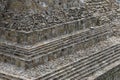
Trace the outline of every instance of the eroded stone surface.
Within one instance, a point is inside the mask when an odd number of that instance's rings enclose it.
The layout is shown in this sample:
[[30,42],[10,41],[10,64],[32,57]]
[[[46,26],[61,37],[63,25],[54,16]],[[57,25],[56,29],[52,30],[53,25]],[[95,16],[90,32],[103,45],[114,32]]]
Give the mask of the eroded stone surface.
[[[13,79],[33,80],[37,80],[41,79],[46,80],[50,79],[51,80],[58,79],[63,80],[76,79],[88,79],[90,75],[91,77],[92,73],[101,74],[98,69],[103,69],[120,59],[119,57],[120,27],[119,28],[120,14],[119,4],[114,0],[1,0],[0,3],[0,78]],[[80,64],[79,67],[75,65]],[[69,75],[65,74],[69,72]]]

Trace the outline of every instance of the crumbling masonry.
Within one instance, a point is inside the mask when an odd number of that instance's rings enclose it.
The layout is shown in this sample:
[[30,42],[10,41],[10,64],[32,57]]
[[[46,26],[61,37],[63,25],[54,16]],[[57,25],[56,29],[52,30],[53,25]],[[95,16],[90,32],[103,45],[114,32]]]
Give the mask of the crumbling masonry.
[[0,0],[0,80],[119,80],[120,78],[119,74],[120,74],[120,34],[120,14],[119,1],[113,0]]

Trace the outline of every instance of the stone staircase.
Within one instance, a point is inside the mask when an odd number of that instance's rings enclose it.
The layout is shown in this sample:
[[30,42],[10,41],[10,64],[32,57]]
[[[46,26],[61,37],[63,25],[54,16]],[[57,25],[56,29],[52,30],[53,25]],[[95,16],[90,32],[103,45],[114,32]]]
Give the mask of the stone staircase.
[[55,70],[49,72],[46,74],[40,76],[42,77],[39,77],[37,76],[32,79],[23,79],[22,77],[18,78],[18,76],[10,76],[14,74],[1,74],[0,72],[0,77],[1,75],[3,79],[7,79],[10,80],[8,79],[22,80],[20,79],[25,80],[90,80],[86,78],[90,77],[88,76],[91,75],[96,72],[117,61],[120,60],[120,53],[119,55],[120,51],[119,52],[120,45],[118,44],[116,45],[112,45],[109,47],[104,48],[106,49],[101,50],[98,52],[93,53],[80,59],[76,61],[66,65]]
[[[1,42],[0,45],[0,57],[1,57],[0,61],[4,62],[8,62],[19,66],[20,67],[30,68],[49,61],[53,60],[62,56],[68,55],[74,53],[76,50],[76,52],[81,49],[84,49],[99,42],[100,41],[104,40],[111,36],[112,32],[110,28],[110,25],[103,24],[98,26],[96,21],[99,19],[91,14],[88,18],[82,18],[61,24],[57,24],[57,25],[46,28],[43,29],[30,32],[23,32],[11,30],[10,31],[6,29],[0,28],[0,34],[1,38],[5,38],[3,39],[4,41],[8,40],[8,43]],[[87,8],[92,11],[95,11],[91,9],[96,9],[100,7],[100,10],[103,6],[105,7],[109,7],[105,5],[108,4],[106,1],[100,0],[100,1],[85,2]],[[11,42],[15,42],[17,44],[10,44],[9,41]],[[29,44],[29,48],[25,48],[28,46]],[[3,32],[5,33],[2,33]],[[10,34],[12,35],[9,35]]]
[[[110,26],[114,26],[111,22],[107,22],[111,14],[106,14],[112,12],[111,6],[107,1],[101,0],[88,0],[90,1],[86,2],[84,8],[82,5],[81,9],[85,9],[85,11],[83,10],[83,14],[81,14],[81,18],[77,20],[72,20],[72,21],[60,24],[57,24],[53,26],[43,28],[39,30],[27,31],[29,32],[23,31],[17,31],[10,29],[11,30],[7,29],[0,28],[0,65],[0,69],[4,68],[4,71],[0,70],[0,77],[6,80],[58,80],[89,80],[88,77],[89,76],[96,72],[117,61],[120,60],[120,46],[119,42],[116,44],[111,41],[114,45],[110,45],[101,50],[92,50],[96,52],[90,52],[89,56],[87,52],[83,54],[81,59],[81,54],[79,57],[80,59],[70,62],[64,65],[59,68],[53,68],[49,71],[47,71],[43,74],[39,72],[44,68],[40,67],[46,64],[46,65],[53,61],[56,61],[63,57],[66,59],[65,56],[73,55],[74,59],[77,52],[81,50],[85,51],[86,50],[92,46],[98,43],[106,40],[114,36],[114,32],[112,27]],[[6,66],[11,65],[9,69],[5,69],[1,64],[2,63]],[[76,8],[71,8],[70,10],[74,9],[79,10]],[[118,34],[120,31],[117,30],[116,34]],[[99,49],[99,45],[97,45],[97,49]],[[103,19],[107,20],[106,22],[101,19]],[[88,17],[84,16],[86,15],[90,16]],[[64,60],[62,61],[66,61],[68,60]],[[56,65],[57,63],[53,64]],[[10,43],[15,43],[13,44]],[[39,71],[38,73],[36,72]]]
[[84,79],[91,74],[98,70],[103,68],[103,67],[107,66],[112,63],[120,59],[120,54],[119,54],[120,52],[119,47],[120,45],[117,45],[110,47],[100,52],[99,52],[96,54],[91,55],[86,58],[83,59],[73,63],[74,64],[71,64],[58,70],[54,71],[51,73],[45,75],[45,76],[38,78],[38,80],[40,79],[41,80],[77,80],[81,79],[80,80]]
[[[21,66],[21,62],[25,63],[26,64],[21,67],[32,67],[34,64],[34,66],[44,63],[48,61],[53,60],[56,58],[60,58],[59,57],[71,54],[76,51],[76,52],[80,49],[84,49],[95,44],[95,43],[99,43],[98,42],[106,39],[110,37],[111,37],[112,32],[110,28],[108,26],[110,25],[102,25],[104,26],[99,26],[93,29],[94,30],[88,29],[84,29],[86,30],[79,31],[73,34],[63,36],[61,39],[61,37],[58,39],[54,40],[50,42],[45,43],[47,44],[40,45],[27,50],[28,49],[24,50],[20,50],[18,47],[18,50],[15,50],[14,45],[13,48],[10,46],[0,46],[1,48],[1,52],[5,53],[0,55],[9,61],[12,61],[7,59],[10,59],[13,57],[14,58],[16,57],[17,60],[20,65],[18,66]],[[10,58],[9,57],[9,55],[11,55],[13,56],[10,56]]]

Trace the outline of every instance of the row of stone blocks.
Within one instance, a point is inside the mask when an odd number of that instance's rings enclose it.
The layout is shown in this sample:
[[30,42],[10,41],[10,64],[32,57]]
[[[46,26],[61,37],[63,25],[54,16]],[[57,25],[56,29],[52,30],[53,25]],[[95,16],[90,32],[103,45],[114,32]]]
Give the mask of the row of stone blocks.
[[[107,48],[102,51],[95,53],[77,61],[65,66],[50,73],[46,74],[45,75],[41,77],[37,77],[36,80],[55,80],[53,79],[60,80],[80,80],[78,79],[83,80],[89,80],[84,78],[90,77],[88,76],[91,75],[98,70],[105,67],[106,66],[107,66],[120,59],[120,45],[118,44],[116,45],[114,45]],[[101,79],[102,78],[98,79],[100,78],[96,79],[97,80],[104,80],[103,78]],[[102,63],[105,62],[107,63]]]
[[89,17],[91,18],[86,18],[85,20],[85,18],[78,20],[73,21],[62,24],[59,24],[51,27],[45,28],[41,30],[32,31],[28,32],[23,32],[12,30],[1,28],[0,29],[0,40],[1,42],[8,41],[6,42],[16,43],[22,45],[32,45],[39,42],[51,39],[57,37],[67,34],[74,33],[72,32],[78,31],[83,29],[88,28],[92,26],[96,26],[97,22],[97,19],[94,17]]
[[[112,45],[103,50],[92,54],[75,62],[71,63],[68,65],[64,66],[61,68],[51,72],[51,73],[46,74],[43,76],[34,77],[36,78],[33,80],[80,80],[78,79],[83,80],[90,80],[86,78],[90,76],[88,75],[92,75],[92,74],[100,69],[101,69],[109,65],[110,64],[111,64],[120,59],[120,44],[116,44],[118,45]],[[24,80],[21,78],[15,77],[2,73],[4,74],[0,73],[0,75],[3,79],[14,80],[12,79],[19,80]],[[109,74],[104,74],[107,75],[112,74],[119,70],[120,70],[119,66],[116,67],[114,71],[113,70],[108,72],[110,73]],[[98,77],[94,80],[104,80],[105,78],[105,76],[100,77],[102,76]],[[105,62],[107,63],[103,63],[103,61]],[[113,72],[112,73],[111,73],[109,72]]]
[[[104,40],[110,37],[112,34],[111,30],[105,26],[99,26],[101,27],[94,28],[94,30],[89,29],[85,31],[83,31],[84,34],[79,33],[78,35],[73,35],[71,38],[71,36],[66,40],[68,41],[64,41],[63,39],[62,44],[58,41],[57,43],[60,43],[56,46],[56,44],[52,44],[48,46],[48,48],[44,47],[46,48],[44,49],[40,46],[41,47],[36,47],[36,48],[32,50],[34,51],[28,51],[32,53],[29,55],[25,55],[27,56],[23,58],[17,55],[13,55],[16,53],[12,51],[10,51],[10,53],[6,53],[9,52],[9,49],[7,50],[1,49],[1,52],[0,57],[3,57],[1,58],[0,59],[0,60],[4,62],[8,62],[13,64],[17,64],[15,65],[26,68],[30,68],[44,63],[60,57],[63,56],[67,55],[72,54],[81,49],[84,49],[97,43],[100,41]],[[58,47],[57,47],[58,45],[62,45]],[[46,43],[44,46],[47,45]],[[54,45],[55,45],[55,46],[51,46]],[[43,49],[43,51],[41,50]],[[5,51],[2,51],[3,50]],[[5,52],[6,51],[8,52]]]
[[[109,25],[101,25],[103,26],[98,26],[95,28],[91,29],[87,29],[73,33],[73,34],[66,35],[53,40],[54,41],[48,41],[46,44],[46,41],[42,43],[40,43],[40,45],[35,47],[29,48],[31,49],[22,48],[17,46],[5,44],[1,44],[0,47],[0,51],[3,52],[10,54],[13,54],[19,56],[17,57],[27,58],[25,57],[30,57],[30,58],[37,54],[39,52],[38,56],[39,55],[44,54],[47,52],[52,51],[59,48],[75,43],[78,43],[79,40],[79,42],[84,41],[90,38],[90,37],[93,38],[91,37],[96,36],[102,33],[108,33],[106,32],[110,33],[109,35],[113,34],[112,33],[111,29],[110,31],[111,27],[110,29]],[[99,38],[98,39],[99,41]]]

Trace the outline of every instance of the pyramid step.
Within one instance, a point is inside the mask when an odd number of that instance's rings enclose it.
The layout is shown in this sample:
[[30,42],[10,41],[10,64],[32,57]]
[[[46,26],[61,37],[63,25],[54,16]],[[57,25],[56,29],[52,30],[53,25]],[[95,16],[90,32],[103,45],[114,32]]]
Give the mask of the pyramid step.
[[[56,49],[57,50],[58,49],[63,49],[65,47],[78,44],[82,43],[86,41],[90,41],[90,40],[98,38],[96,37],[104,36],[108,36],[106,35],[110,33],[108,32],[104,31],[106,32],[104,32],[90,36],[86,36],[91,38],[85,38],[87,37],[84,38],[78,37],[74,39],[70,40],[69,39],[66,43],[60,42],[59,45],[54,46],[50,46],[45,49],[41,50],[42,49],[39,49],[33,52],[34,53],[31,57],[35,55],[38,55],[40,54],[40,56],[45,55],[52,50],[52,51]],[[61,47],[64,45],[64,47],[62,48]],[[102,39],[102,38],[101,37],[101,39]],[[61,45],[61,46],[60,47],[60,45]],[[38,57],[39,56],[37,56],[37,57]]]
[[[83,42],[79,40],[81,40],[81,38],[75,39],[78,41],[76,41],[72,44],[70,43],[69,45],[62,48],[56,49],[55,51],[49,52],[43,52],[43,56],[41,53],[41,56],[38,50],[38,53],[33,54],[32,56],[28,58],[29,57],[26,58],[27,62],[26,61],[22,61],[22,62],[26,63],[25,66],[24,65],[22,66],[20,63],[20,67],[21,66],[27,68],[35,67],[36,66],[40,64],[42,64],[56,58],[66,55],[70,54],[74,51],[76,51],[82,47],[88,47],[85,45],[94,45],[89,43],[91,42],[94,43],[96,43],[100,41],[107,38],[106,36],[108,36],[109,32],[105,31],[106,32],[102,32],[102,34],[100,33],[93,35],[89,36],[91,37],[87,39],[86,38],[84,42],[84,39]],[[100,37],[100,40],[98,38],[96,37]],[[13,57],[16,55],[11,56]],[[63,49],[64,51],[65,52],[62,51]],[[72,49],[72,52],[69,52],[71,51]],[[21,62],[21,61],[18,62],[22,63]],[[67,51],[68,49],[69,51]],[[6,56],[5,57],[6,59]]]
[[[83,80],[91,74],[99,70],[100,69],[101,69],[109,65],[110,64],[111,64],[119,60],[120,60],[120,55],[115,56],[117,55],[113,56],[113,58],[109,60],[107,61],[109,62],[106,61],[107,64],[103,64],[99,67],[98,65],[99,68],[96,68],[91,70],[87,72],[85,72],[87,73],[81,76],[78,75],[75,79],[79,80],[83,79]],[[72,77],[71,79],[73,79]]]
[[[92,62],[86,63],[86,65],[81,66],[83,67],[79,66],[75,67],[75,69],[66,74],[63,75],[62,80],[63,80],[72,76],[73,78],[74,76],[74,75],[79,73],[80,71],[81,73],[81,75],[87,72],[89,68],[95,67],[93,69],[97,67],[93,65],[99,64],[95,61],[103,61],[107,59],[108,58],[112,57],[114,54],[110,55],[109,53],[108,55],[104,56],[106,55],[101,56],[97,59],[94,59]],[[58,79],[61,79],[59,76]],[[65,77],[65,75],[66,75],[66,76]]]
[[[120,53],[120,50],[119,52],[115,52],[117,53],[112,55],[111,55],[103,60],[101,58],[101,62],[103,61],[107,62],[106,63],[97,63],[93,65],[89,65],[91,66],[86,68],[82,71],[84,72],[77,70],[79,71],[75,74],[72,75],[75,75],[71,77],[73,78],[70,77],[72,76],[67,77],[70,79],[77,79],[81,79],[88,76],[88,74],[89,76],[91,72],[92,73],[103,67],[107,66],[109,64],[105,64],[107,63],[111,63],[109,62],[114,59],[117,60],[115,59],[120,58],[120,54],[116,54],[118,53]],[[97,60],[96,59],[96,61],[97,61]]]
[[[43,78],[43,79],[49,78],[49,77],[53,77],[62,73],[64,73],[64,72],[71,70],[74,67],[78,66],[78,65],[85,63],[86,61],[91,61],[92,59],[99,57],[99,56],[103,55],[104,51],[105,51],[105,54],[106,52],[109,52],[110,49],[112,50],[113,49],[117,48],[115,46],[112,46],[112,47],[106,49],[101,52],[99,52],[96,54],[91,55],[86,58],[84,58],[85,59],[80,60],[72,64],[65,67],[64,67],[58,70],[58,71],[55,71],[53,72],[54,74],[51,73],[51,74],[48,74],[46,75],[41,78],[42,79]],[[88,57],[90,57],[88,58]],[[72,65],[72,66],[71,66]],[[52,74],[52,75],[51,75]]]
[[[105,55],[101,55],[99,58],[99,56],[95,58],[93,56],[92,60],[88,60],[83,63],[80,64],[75,66],[70,70],[69,70],[64,73],[60,74],[62,76],[59,76],[58,79],[61,77],[65,76],[66,74],[68,77],[69,73],[72,73],[72,71],[74,71],[78,69],[78,68],[82,68],[81,69],[85,66],[85,67],[89,66],[90,63],[91,65],[93,64],[94,60],[95,59],[99,59],[103,57]],[[82,64],[83,64],[83,65],[82,66]],[[92,64],[91,64],[91,63],[92,63]]]
[[[105,28],[104,30],[104,27],[106,26],[99,26],[95,28],[95,34],[93,35],[91,31],[92,30],[87,29],[81,32],[79,32],[79,31],[75,33],[65,37],[65,38],[62,39],[62,38],[53,42],[49,43],[39,47],[36,47],[36,49],[32,49],[31,52],[35,53],[35,54],[39,52],[40,53],[42,54],[44,51],[45,49],[47,52],[47,48],[49,51],[50,48],[54,48],[55,47],[67,45],[69,43],[65,44],[67,42],[71,43],[71,42],[75,42],[74,39],[75,41],[77,37],[77,39],[81,37],[83,41],[84,40],[88,37],[89,37],[93,36],[97,34],[98,35],[104,33],[108,31],[109,33],[109,30]],[[89,34],[91,35],[88,35]],[[72,40],[73,41],[71,41],[71,40]],[[65,42],[65,43],[64,44],[64,42]]]

